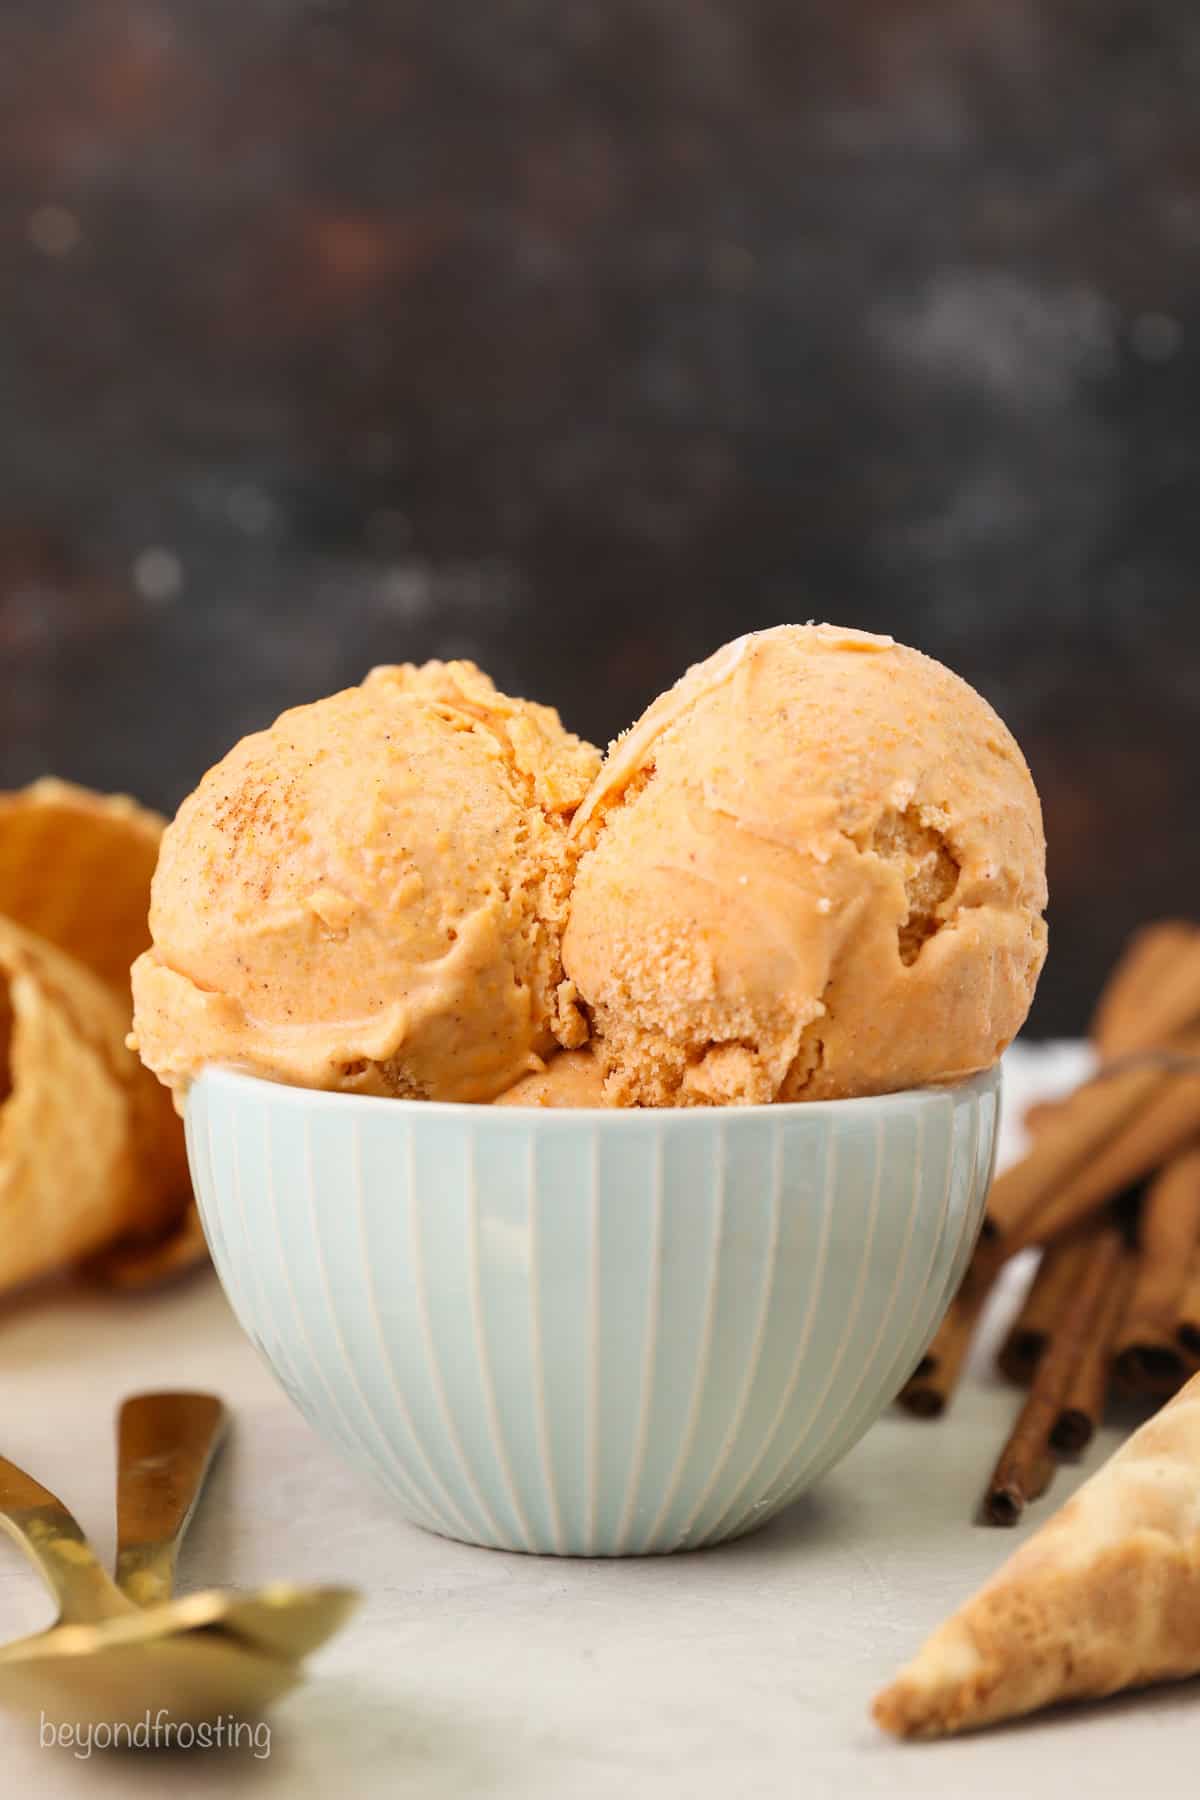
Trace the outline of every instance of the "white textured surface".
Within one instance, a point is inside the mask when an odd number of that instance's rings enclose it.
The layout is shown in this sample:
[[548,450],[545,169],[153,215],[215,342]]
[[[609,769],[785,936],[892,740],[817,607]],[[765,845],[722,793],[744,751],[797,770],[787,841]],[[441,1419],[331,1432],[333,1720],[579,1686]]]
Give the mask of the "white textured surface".
[[[0,1719],[4,1794],[61,1797],[253,1796],[521,1800],[792,1800],[793,1796],[1033,1797],[1192,1793],[1200,1691],[1190,1683],[946,1746],[900,1748],[879,1737],[866,1718],[868,1696],[1018,1540],[967,1522],[1015,1400],[978,1371],[948,1422],[927,1427],[889,1414],[810,1496],[755,1537],[699,1554],[632,1562],[562,1562],[471,1549],[421,1533],[341,1466],[288,1405],[235,1327],[213,1280],[172,1295],[126,1304],[62,1293],[2,1315],[3,1448],[61,1491],[104,1547],[111,1548],[111,1408],[134,1385],[181,1382],[217,1386],[234,1405],[238,1430],[184,1554],[185,1585],[250,1584],[273,1575],[358,1580],[371,1596],[359,1620],[315,1662],[313,1682],[278,1711],[268,1760],[240,1751],[221,1756],[74,1761],[69,1751],[38,1750],[36,1726]],[[12,1634],[44,1623],[48,1606],[20,1558],[0,1544],[0,1627]],[[1108,1433],[1087,1462],[1093,1467],[1116,1439]],[[1056,1500],[1080,1477],[1058,1477]],[[1028,1091],[1019,1068],[1009,1097]]]

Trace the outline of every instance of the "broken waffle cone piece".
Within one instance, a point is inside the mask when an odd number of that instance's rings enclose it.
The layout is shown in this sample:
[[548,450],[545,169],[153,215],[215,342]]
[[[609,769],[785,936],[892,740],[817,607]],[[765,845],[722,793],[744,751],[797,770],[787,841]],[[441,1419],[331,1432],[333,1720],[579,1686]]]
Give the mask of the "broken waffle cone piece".
[[115,995],[95,976],[39,938],[0,917],[0,1207],[0,1289],[8,1289],[81,1259],[120,1237],[162,1235],[179,1209],[178,1197],[162,1179],[162,1167],[138,1125],[139,1069],[125,1042],[127,1014]]
[[1194,1362],[1200,1355],[1200,1245],[1196,1245],[1186,1271],[1180,1303],[1177,1338],[1186,1355]]
[[105,796],[53,778],[45,778],[20,791],[0,793],[0,913],[75,958],[126,998],[130,993],[130,964],[150,943],[148,916],[150,886],[165,820],[123,796]]
[[1041,1528],[955,1616],[937,1630],[906,1669],[874,1700],[873,1715],[882,1728],[903,1737],[928,1738],[981,1727],[1062,1701],[1092,1698],[1200,1671],[1200,1375],[1147,1423]]
[[[130,1022],[130,964],[150,943],[148,916],[150,888],[165,820],[125,796],[102,795],[49,776],[24,789],[0,794],[0,915],[52,946],[109,987],[120,1009],[125,1034]],[[154,1241],[149,1246],[136,1241],[92,1269],[98,1280],[117,1280],[122,1255],[142,1270],[200,1259],[204,1242],[191,1218],[191,1194],[182,1126],[166,1089],[122,1047],[135,1156],[148,1215],[153,1219]],[[167,1236],[162,1236],[164,1211],[169,1222]],[[6,1280],[0,1254],[0,1284]]]
[[165,1235],[153,1238],[135,1237],[120,1241],[86,1262],[83,1271],[88,1278],[104,1286],[127,1291],[135,1291],[172,1282],[190,1272],[207,1257],[207,1247],[194,1199],[180,1218],[174,1221]]

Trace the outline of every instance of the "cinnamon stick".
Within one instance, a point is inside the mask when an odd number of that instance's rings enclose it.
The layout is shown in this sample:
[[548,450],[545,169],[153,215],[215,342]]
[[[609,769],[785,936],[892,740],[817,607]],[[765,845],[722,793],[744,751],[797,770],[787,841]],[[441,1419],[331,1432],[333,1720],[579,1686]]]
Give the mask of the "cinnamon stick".
[[1200,1245],[1194,1251],[1186,1273],[1179,1309],[1179,1319],[1177,1327],[1177,1340],[1188,1355],[1194,1358],[1200,1357]]
[[1193,1146],[1168,1162],[1149,1187],[1143,1203],[1139,1235],[1141,1252],[1133,1291],[1115,1343],[1115,1370],[1123,1385],[1135,1393],[1166,1398],[1181,1386],[1187,1372],[1177,1335],[1189,1264],[1200,1235],[1200,1148]]
[[1058,1099],[1031,1102],[1026,1108],[1022,1116],[1022,1123],[1027,1134],[1031,1137],[1035,1135],[1060,1114],[1063,1102]]
[[1061,1316],[1065,1301],[1074,1288],[1088,1245],[1084,1239],[1064,1239],[1043,1251],[1023,1303],[997,1354],[997,1366],[1007,1378],[1018,1385],[1027,1386],[1050,1337]]
[[1071,1382],[1094,1333],[1103,1303],[1121,1261],[1122,1235],[1114,1225],[1100,1231],[1089,1248],[1086,1262],[1054,1333],[1038,1365],[1030,1391],[1011,1434],[998,1459],[985,1495],[984,1515],[992,1524],[1014,1525],[1045,1479],[1045,1462],[1050,1453],[1050,1436]]
[[987,1522],[998,1526],[1009,1527],[1018,1523],[1027,1505],[1042,1497],[1051,1484],[1056,1466],[1055,1456],[1048,1448],[1032,1460],[1028,1472],[1018,1475],[1011,1470],[994,1476],[985,1500],[984,1513]]
[[1003,1260],[990,1246],[981,1244],[928,1350],[898,1397],[898,1404],[916,1418],[937,1418],[946,1410],[957,1387],[975,1330]]
[[[1030,1243],[1047,1241],[1072,1229],[1121,1191],[1148,1175],[1174,1156],[1200,1131],[1200,1073],[1170,1072],[1156,1069],[1157,1087],[1151,1099],[1126,1119],[1114,1135],[1049,1198],[1006,1235],[1006,1242],[1012,1253]],[[1141,1067],[1127,1072],[1132,1076],[1148,1072]]]
[[1175,1002],[1179,992],[1177,973],[1200,943],[1200,930],[1189,920],[1164,920],[1144,926],[1133,934],[1106,984],[1094,1013],[1090,1035],[1103,1057],[1109,1059],[1159,1042],[1200,1013],[1200,1002],[1192,1009],[1189,995],[1184,994],[1182,1010]]
[[1117,1136],[1127,1121],[1161,1091],[1169,1077],[1157,1066],[1137,1066],[1110,1076],[1096,1076],[1060,1102],[1055,1115],[1044,1120],[1027,1154],[995,1180],[989,1197],[987,1216],[992,1233],[1014,1243],[1068,1180],[1091,1165],[1104,1145]]
[[1031,1502],[1042,1497],[1050,1487],[1057,1467],[1057,1459],[1049,1447],[1035,1465],[1027,1499]]
[[1137,1263],[1133,1255],[1125,1252],[1103,1303],[1089,1342],[1069,1383],[1050,1435],[1051,1449],[1061,1455],[1080,1455],[1090,1443],[1102,1419],[1112,1376],[1114,1341],[1123,1319],[1136,1273]]

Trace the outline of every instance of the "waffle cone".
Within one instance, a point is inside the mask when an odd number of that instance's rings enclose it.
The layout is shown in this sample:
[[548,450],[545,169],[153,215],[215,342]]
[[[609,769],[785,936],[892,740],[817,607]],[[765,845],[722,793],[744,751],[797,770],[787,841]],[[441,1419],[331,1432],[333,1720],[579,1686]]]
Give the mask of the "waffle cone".
[[174,1219],[166,1232],[148,1240],[143,1237],[126,1238],[88,1261],[85,1272],[91,1279],[111,1288],[133,1291],[169,1283],[186,1274],[207,1257],[207,1247],[194,1199],[179,1218]]
[[65,1266],[128,1234],[151,1235],[166,1230],[179,1203],[149,1166],[147,1142],[139,1131],[133,1096],[139,1083],[139,1068],[124,1042],[127,1024],[123,1007],[109,989],[86,969],[10,921],[0,918],[0,1229],[0,1289],[6,1289]]
[[[34,934],[107,987],[121,1025],[120,1069],[140,1193],[127,1218],[123,1212],[101,1242],[130,1237],[105,1253],[92,1272],[101,1280],[130,1286],[130,1270],[137,1270],[137,1286],[200,1260],[205,1249],[194,1219],[182,1127],[167,1090],[123,1048],[130,1017],[129,965],[150,943],[148,920],[150,887],[165,821],[125,796],[105,796],[50,777],[22,790],[0,794],[0,914],[26,933]],[[8,1285],[4,1252],[0,1248],[0,1285]]]
[[1119,1690],[1200,1673],[1200,1379],[1197,1375],[1159,1414],[1143,1425],[928,1643],[873,1704],[876,1722],[897,1735],[928,1737],[977,1728],[1063,1701],[1103,1696]]
[[148,922],[149,892],[165,821],[124,796],[103,796],[50,777],[21,790],[0,795],[0,913],[66,952],[127,998],[131,963],[151,943]]

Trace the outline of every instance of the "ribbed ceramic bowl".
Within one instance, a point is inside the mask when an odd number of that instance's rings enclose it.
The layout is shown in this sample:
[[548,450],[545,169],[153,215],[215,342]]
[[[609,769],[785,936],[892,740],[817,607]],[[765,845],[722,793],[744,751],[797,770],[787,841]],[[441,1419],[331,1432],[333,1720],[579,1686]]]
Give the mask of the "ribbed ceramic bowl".
[[469,1107],[320,1094],[210,1070],[192,1088],[186,1114],[192,1172],[215,1265],[240,1322],[299,1408],[350,1460],[382,1480],[412,1522],[476,1544],[555,1554],[641,1554],[709,1544],[749,1531],[790,1503],[849,1449],[895,1395],[925,1349],[972,1250],[990,1180],[998,1102],[998,1070],[956,1086],[864,1100],[741,1109],[600,1112]]

